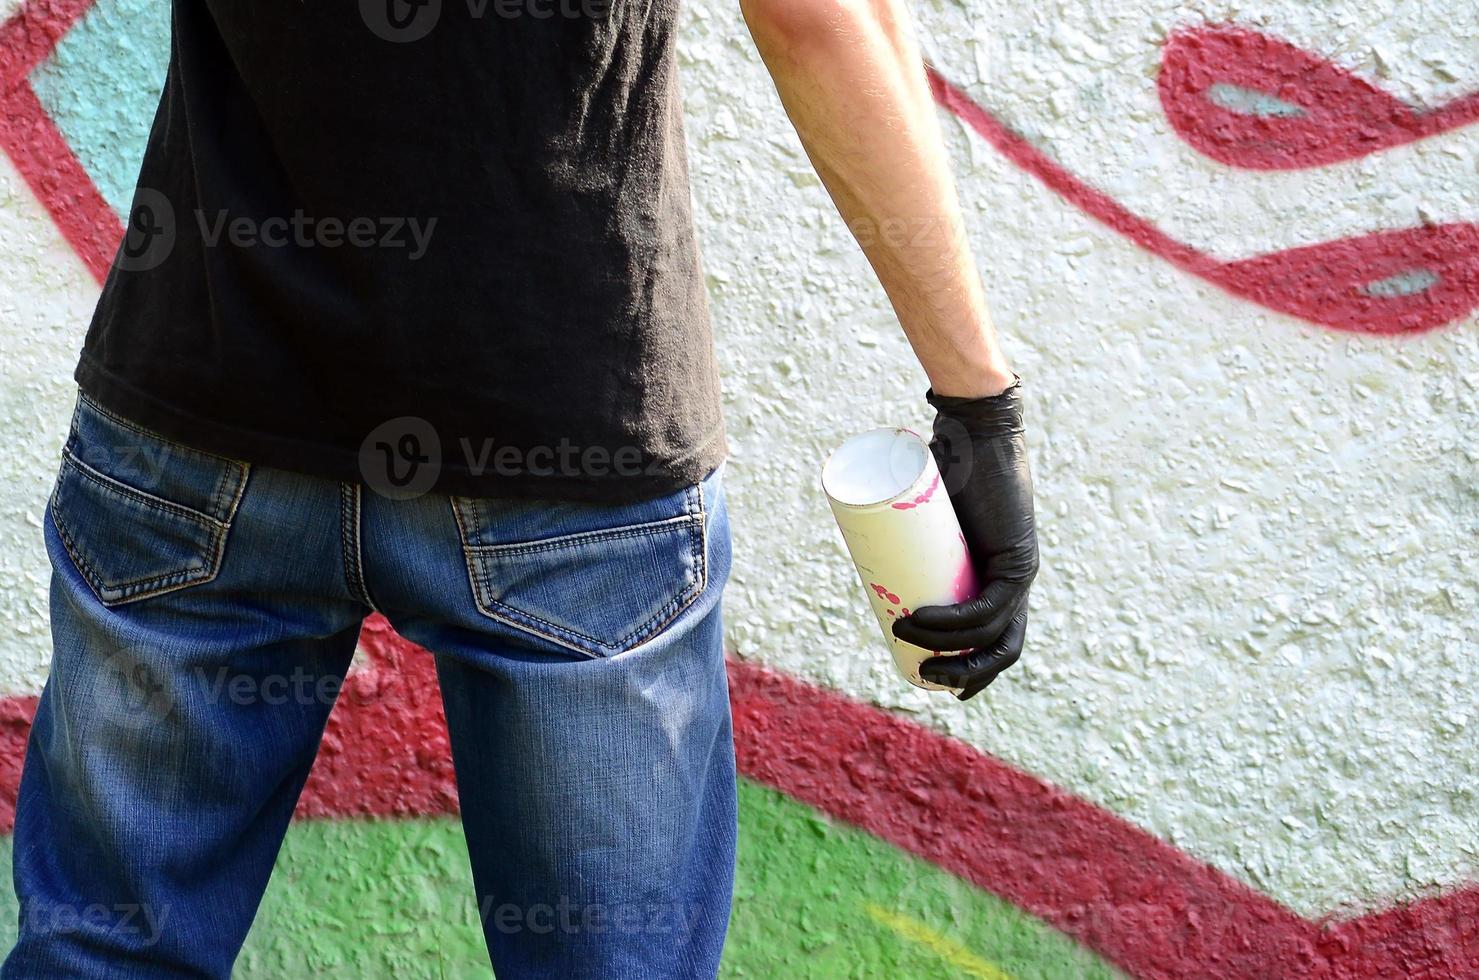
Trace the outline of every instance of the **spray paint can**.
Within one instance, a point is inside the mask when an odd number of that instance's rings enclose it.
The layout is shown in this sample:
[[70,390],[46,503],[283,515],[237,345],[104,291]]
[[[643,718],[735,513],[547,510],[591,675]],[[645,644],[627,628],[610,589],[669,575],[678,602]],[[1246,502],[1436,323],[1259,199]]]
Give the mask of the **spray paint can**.
[[918,670],[923,661],[941,654],[896,639],[891,624],[921,606],[954,604],[977,596],[979,585],[958,519],[928,444],[915,432],[901,427],[867,431],[846,441],[824,464],[822,486],[899,671],[914,685],[927,690],[950,690],[922,679]]

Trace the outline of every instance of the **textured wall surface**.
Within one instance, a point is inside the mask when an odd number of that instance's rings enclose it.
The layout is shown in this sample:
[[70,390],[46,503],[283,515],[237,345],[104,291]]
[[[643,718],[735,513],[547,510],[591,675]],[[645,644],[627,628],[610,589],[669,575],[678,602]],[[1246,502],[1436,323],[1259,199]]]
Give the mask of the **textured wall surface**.
[[[882,424],[926,425],[925,385],[881,294],[807,164],[729,0],[690,0],[682,47],[697,208],[725,372],[737,562],[727,607],[735,656],[883,709],[1065,790],[1146,847],[1165,845],[1304,919],[1354,916],[1464,890],[1479,878],[1479,668],[1479,441],[1479,57],[1479,12],[1406,0],[1088,3],[925,0],[914,4],[995,317],[1027,386],[1044,553],[1028,656],[985,697],[965,706],[906,687],[893,673],[817,484],[821,459],[850,433]],[[168,24],[163,0],[58,0],[58,43],[10,19],[0,43],[0,421],[0,688],[20,707],[41,688],[48,651],[40,522],[71,400],[70,370],[97,291],[98,235],[126,206],[161,76]],[[1110,969],[1059,933],[1065,931],[1134,972],[1173,976],[1177,968],[1135,958],[1074,921],[1070,906],[901,841],[839,801],[862,777],[840,777],[836,794],[772,773],[746,789],[746,854],[732,972],[1079,976]],[[420,960],[367,945],[377,923],[330,904],[319,878],[328,839],[357,870],[327,875],[366,909],[395,910],[463,886],[456,841],[436,802],[399,807],[326,806],[314,815],[408,817],[385,825],[303,824],[243,964],[265,976],[292,963],[406,974]],[[432,913],[403,924],[402,943],[474,970],[477,936],[464,929],[442,946]],[[954,819],[927,786],[900,786],[898,796],[928,819]],[[794,907],[843,895],[845,911],[798,917]],[[376,867],[406,877],[406,889],[374,892]],[[332,925],[314,933],[292,914],[301,905]],[[339,937],[306,960],[313,934]],[[849,822],[929,859],[902,855]],[[1098,874],[1089,848],[1077,872]],[[968,805],[1008,807],[989,793]],[[0,19],[24,4],[0,0]]]
[[[1361,336],[1317,328],[1228,296],[1106,228],[1003,159],[962,123],[949,126],[973,234],[1001,327],[1028,386],[1032,444],[1045,548],[1029,654],[984,703],[963,707],[902,686],[890,672],[816,485],[817,461],[851,432],[879,424],[924,422],[922,377],[793,139],[773,126],[778,106],[721,3],[708,4],[689,35],[689,79],[724,79],[720,86],[690,85],[699,200],[726,365],[736,456],[732,480],[742,560],[730,604],[737,652],[915,716],[1095,800],[1308,914],[1365,909],[1475,877],[1479,853],[1475,692],[1479,623],[1479,445],[1471,434],[1479,404],[1479,323],[1471,312],[1441,330],[1409,336]],[[926,46],[941,72],[1072,172],[1195,247],[1227,260],[1379,230],[1479,219],[1479,126],[1315,172],[1240,172],[1197,155],[1171,132],[1156,97],[1155,66],[1170,27],[1231,17],[1298,42],[1427,105],[1479,89],[1479,14],[1443,15],[1425,4],[1264,3],[1193,12],[1180,4],[918,3]]]

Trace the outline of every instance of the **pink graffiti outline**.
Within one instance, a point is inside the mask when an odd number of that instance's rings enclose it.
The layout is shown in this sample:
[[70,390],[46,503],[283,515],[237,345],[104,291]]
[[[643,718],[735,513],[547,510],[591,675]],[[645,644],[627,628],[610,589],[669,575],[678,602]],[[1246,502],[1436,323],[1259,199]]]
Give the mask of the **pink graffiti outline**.
[[[1277,38],[1230,23],[1178,28],[1165,45],[1158,89],[1166,116],[1183,139],[1204,154],[1227,165],[1248,169],[1281,170],[1307,168],[1359,158],[1479,122],[1479,91],[1469,93],[1431,110],[1415,109],[1336,64]],[[1219,87],[1269,99],[1267,111],[1245,111],[1217,101]]]
[[1343,331],[1387,335],[1423,332],[1450,324],[1479,307],[1479,224],[1460,222],[1377,232],[1227,262],[1176,239],[1059,164],[932,67],[928,79],[937,102],[967,124],[1002,155],[1084,213],[1181,270],[1213,283],[1232,295],[1321,326]]

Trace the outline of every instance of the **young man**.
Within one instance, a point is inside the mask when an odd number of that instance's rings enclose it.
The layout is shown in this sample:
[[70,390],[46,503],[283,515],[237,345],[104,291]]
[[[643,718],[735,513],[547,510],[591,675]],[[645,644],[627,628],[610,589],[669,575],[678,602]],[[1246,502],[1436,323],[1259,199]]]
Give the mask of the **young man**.
[[[365,616],[375,610],[436,655],[484,933],[499,977],[712,977],[729,918],[736,827],[734,762],[718,606],[731,555],[719,473],[725,450],[704,291],[691,221],[674,52],[677,0],[330,3],[175,0],[172,58],[125,243],[105,288],[76,374],[82,390],[47,522],[55,656],[29,743],[14,835],[22,930],[3,977],[225,977],[247,932]],[[925,673],[970,698],[1019,657],[1037,556],[1017,385],[998,348],[961,222],[925,78],[901,0],[744,0],[743,13],[815,166],[865,248],[933,385],[939,458],[987,587],[973,603],[916,611],[898,633],[943,655]]]

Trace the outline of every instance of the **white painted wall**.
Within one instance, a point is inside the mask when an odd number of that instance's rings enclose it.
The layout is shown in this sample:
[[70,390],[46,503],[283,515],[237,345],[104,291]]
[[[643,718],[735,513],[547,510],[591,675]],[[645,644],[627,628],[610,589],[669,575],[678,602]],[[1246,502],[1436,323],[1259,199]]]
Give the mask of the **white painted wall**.
[[[1074,210],[951,120],[946,128],[998,320],[1028,389],[1045,558],[1028,657],[985,698],[964,706],[910,689],[894,676],[816,484],[821,457],[852,431],[885,423],[927,424],[924,385],[881,296],[807,165],[740,25],[733,0],[692,0],[683,50],[697,201],[724,364],[734,456],[730,479],[739,555],[728,607],[737,652],[911,715],[1096,801],[1307,914],[1361,910],[1479,876],[1475,687],[1479,624],[1479,451],[1470,431],[1479,412],[1479,318],[1403,340],[1340,336],[1246,304],[1170,267]],[[1244,4],[935,0],[915,4],[928,51],[948,75],[1070,168],[1195,245],[1227,258],[1428,220],[1479,221],[1479,127],[1352,164],[1280,175],[1235,173],[1197,156],[1168,131],[1155,101],[1153,69],[1165,30],[1185,20],[1234,18],[1335,58],[1394,92],[1426,106],[1479,87],[1479,12],[1398,0],[1262,0]],[[7,449],[0,462],[0,690],[31,694],[45,678],[45,578],[39,523],[70,405],[70,370],[97,290],[7,161],[0,160],[0,408]]]
[[0,431],[5,435],[0,460],[0,644],[0,693],[39,693],[50,648],[46,614],[49,571],[41,536],[42,520],[75,396],[70,374],[98,293],[94,281],[5,155],[0,152]]
[[[1007,342],[1026,381],[1045,558],[1027,658],[984,699],[963,706],[912,690],[895,678],[817,486],[818,460],[850,433],[878,424],[927,422],[923,380],[866,269],[826,202],[724,0],[700,2],[685,46],[698,198],[727,380],[739,562],[728,606],[738,652],[907,713],[1098,802],[1309,915],[1369,909],[1479,875],[1477,657],[1479,653],[1479,446],[1471,435],[1479,408],[1479,318],[1403,340],[1340,336],[1242,302],[1174,269],[1075,211],[951,120],[947,125],[979,256]],[[1192,243],[1228,259],[1421,220],[1479,220],[1479,127],[1353,164],[1294,174],[1238,174],[1195,155],[1162,122],[1152,71],[1167,27],[1193,18],[1180,3],[936,2],[916,4],[926,48],[945,73],[1072,169]],[[1479,14],[1417,3],[1263,1],[1206,8],[1367,69],[1380,49],[1391,89],[1429,104],[1479,87]]]

